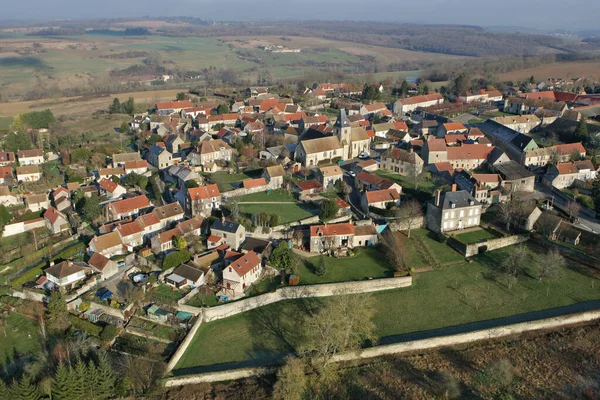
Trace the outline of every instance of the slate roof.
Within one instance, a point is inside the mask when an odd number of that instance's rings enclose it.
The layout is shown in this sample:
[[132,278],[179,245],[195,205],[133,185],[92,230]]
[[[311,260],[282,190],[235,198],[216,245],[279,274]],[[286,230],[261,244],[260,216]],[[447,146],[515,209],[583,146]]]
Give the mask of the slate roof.
[[240,226],[240,224],[236,222],[219,219],[217,219],[213,224],[211,228],[211,230],[217,230],[226,232],[231,233],[235,233],[239,230]]
[[480,203],[476,201],[470,193],[464,190],[458,190],[460,191],[442,193],[441,198],[440,204],[442,209],[448,209],[452,208],[450,204],[454,204],[456,208],[460,208],[467,207],[471,206],[470,202],[474,202],[474,205],[479,205]]
[[494,165],[494,166],[503,177],[507,180],[512,180],[528,178],[535,176],[532,172],[522,166],[518,163],[514,161],[510,160],[511,161],[504,162]]

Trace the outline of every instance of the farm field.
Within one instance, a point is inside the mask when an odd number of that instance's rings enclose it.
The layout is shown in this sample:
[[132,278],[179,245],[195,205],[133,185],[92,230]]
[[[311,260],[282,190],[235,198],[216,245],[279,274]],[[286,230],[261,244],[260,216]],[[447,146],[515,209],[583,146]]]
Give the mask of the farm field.
[[524,79],[528,79],[533,75],[537,80],[551,78],[576,78],[586,76],[596,76],[600,75],[600,61],[578,61],[576,62],[553,63],[517,71],[507,72],[509,73],[499,74],[499,79],[516,81]]
[[[376,333],[382,344],[403,340],[409,340],[414,337],[408,334],[537,311],[600,299],[600,290],[597,286],[597,276],[590,270],[571,262],[555,278],[539,281],[532,266],[523,274],[519,276],[516,284],[509,290],[505,276],[500,273],[498,265],[509,249],[502,249],[476,257],[473,262],[456,267],[440,269],[416,274],[411,288],[374,293],[374,321],[376,325]],[[192,343],[176,367],[175,374],[182,374],[269,363],[290,351],[298,340],[297,329],[293,322],[306,312],[306,308],[317,306],[328,299],[280,302],[228,318],[202,325]],[[266,326],[279,326],[276,333]],[[536,257],[535,252],[540,250],[533,247],[532,257]],[[483,328],[489,322],[481,322]]]

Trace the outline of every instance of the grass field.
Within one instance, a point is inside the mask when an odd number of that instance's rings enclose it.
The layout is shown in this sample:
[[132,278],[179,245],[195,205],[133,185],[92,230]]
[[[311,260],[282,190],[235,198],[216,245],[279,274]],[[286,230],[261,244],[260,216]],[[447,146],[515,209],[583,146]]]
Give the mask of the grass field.
[[37,323],[33,320],[20,315],[14,312],[10,312],[7,317],[5,326],[0,327],[0,359],[5,360],[15,353],[19,354],[30,353],[35,354],[41,350],[38,327]]
[[406,246],[406,250],[410,253],[411,252],[421,253],[421,251],[415,243],[417,241],[423,244],[424,247],[434,260],[441,266],[455,265],[464,261],[464,257],[446,244],[442,243],[437,240],[437,235],[434,233],[425,229],[416,229],[411,231],[411,237],[409,241],[412,245]]
[[295,203],[296,201],[293,194],[287,192],[283,190],[276,190],[269,193],[265,191],[266,192],[259,192],[243,196],[235,197],[235,199],[238,203],[245,202],[284,202]]
[[498,78],[502,80],[509,80],[516,81],[531,78],[529,77],[534,76],[536,80],[551,78],[575,78],[587,76],[596,76],[600,70],[600,61],[575,61],[577,62],[554,63],[542,65],[537,67],[500,74]]
[[430,199],[434,189],[436,185],[430,180],[425,180],[424,182],[420,182],[417,189],[415,189],[415,185],[405,176],[384,170],[380,169],[374,172],[381,177],[397,183],[402,186],[402,191],[413,196],[421,201],[425,201]]
[[230,183],[238,182],[251,177],[243,173],[234,173],[230,174],[224,171],[220,171],[215,173],[208,175],[210,181],[218,185],[219,189],[222,193],[228,191],[235,189]]
[[239,204],[240,211],[241,211],[247,214],[257,214],[263,212],[279,215],[279,224],[284,224],[304,219],[312,216],[318,214],[318,210],[314,209],[302,204],[289,203],[291,204],[269,204],[268,209],[262,204]]
[[4,131],[8,131],[13,121],[13,118],[11,117],[0,117],[0,132]]
[[489,232],[483,229],[478,229],[469,232],[457,234],[453,236],[462,243],[467,244],[475,243],[489,239],[493,239],[497,237]]
[[308,265],[303,265],[299,271],[300,279],[300,283],[308,285],[312,284],[351,281],[358,281],[370,278],[381,278],[393,276],[393,273],[388,266],[381,252],[381,248],[358,248],[356,256],[348,258],[341,258],[325,257],[326,271],[324,275],[319,276],[313,273],[314,265],[319,261],[319,257],[314,257],[307,260]]
[[[541,281],[537,280],[531,261],[526,272],[519,276],[517,283],[509,290],[505,277],[499,272],[499,263],[511,248],[507,248],[476,257],[472,263],[461,266],[417,273],[410,288],[374,293],[374,321],[376,325],[376,333],[382,343],[391,343],[397,340],[399,335],[486,320],[600,299],[600,291],[596,278],[589,270],[571,262],[555,278]],[[296,321],[301,320],[307,309],[327,299],[301,301],[291,300],[270,305],[225,319],[202,325],[187,351],[176,367],[175,374],[181,374],[268,363],[290,351],[298,341]],[[533,249],[533,257],[541,250]]]

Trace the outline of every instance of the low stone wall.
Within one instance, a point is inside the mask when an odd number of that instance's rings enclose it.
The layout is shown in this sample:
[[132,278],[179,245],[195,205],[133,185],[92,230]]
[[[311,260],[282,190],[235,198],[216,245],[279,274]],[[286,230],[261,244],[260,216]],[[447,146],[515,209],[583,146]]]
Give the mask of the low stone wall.
[[173,369],[188,347],[200,326],[204,322],[209,322],[225,318],[263,306],[284,300],[317,297],[324,297],[342,294],[349,294],[366,293],[407,287],[412,285],[412,277],[407,277],[378,279],[352,282],[346,282],[316,285],[298,286],[290,286],[281,288],[273,292],[205,309],[183,305],[176,305],[177,310],[191,313],[200,316],[167,365],[167,372]]
[[12,293],[12,297],[30,300],[40,302],[45,302],[49,301],[49,297],[41,293],[35,292],[36,291],[25,290],[22,292],[17,291],[13,290]]
[[394,231],[407,231],[410,225],[410,229],[416,229],[423,228],[425,224],[425,219],[422,215],[421,217],[416,217],[411,219],[411,221],[405,220],[391,220],[390,225],[389,223],[390,228]]
[[264,185],[251,188],[243,188],[235,189],[231,191],[223,192],[222,196],[225,202],[229,199],[233,197],[237,197],[246,195],[260,192],[264,192],[271,189],[268,183],[267,185]]
[[[344,362],[362,359],[366,359],[388,355],[427,350],[458,345],[522,334],[528,332],[561,328],[571,325],[588,322],[600,319],[600,310],[596,310],[540,320],[520,323],[454,335],[442,336],[394,344],[378,346],[355,352],[349,352],[336,355],[332,358],[332,362]],[[253,376],[263,375],[274,370],[266,367],[260,368],[250,368],[203,374],[191,375],[166,380],[165,386],[170,387],[206,382],[212,382],[232,380]]]
[[465,244],[451,237],[448,239],[448,245],[464,256],[469,257],[485,252],[495,250],[524,242],[530,239],[530,234],[524,234],[522,235],[516,235],[483,241],[478,243],[469,244]]
[[302,220],[291,222],[287,224],[275,226],[270,229],[275,232],[282,231],[290,227],[298,226],[303,225],[315,224],[319,222],[320,220],[319,216],[315,215],[304,219]]

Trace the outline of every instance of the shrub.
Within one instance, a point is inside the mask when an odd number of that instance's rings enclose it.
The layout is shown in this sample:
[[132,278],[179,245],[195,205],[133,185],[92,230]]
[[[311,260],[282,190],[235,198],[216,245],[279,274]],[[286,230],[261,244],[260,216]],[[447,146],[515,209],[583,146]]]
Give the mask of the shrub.
[[190,253],[186,250],[180,250],[171,253],[164,258],[163,262],[162,269],[167,270],[174,267],[179,266],[180,264],[188,262],[191,258]]
[[319,258],[319,260],[317,262],[314,266],[314,272],[316,275],[320,276],[324,275],[326,271],[326,267],[325,258],[322,254]]
[[100,335],[100,338],[104,341],[110,341],[115,338],[117,334],[117,330],[115,326],[111,325],[106,325],[102,331]]
[[511,363],[504,359],[498,359],[487,364],[478,377],[479,384],[483,386],[488,386],[494,389],[500,389],[505,388],[512,383],[514,376]]
[[102,331],[102,327],[73,315],[69,315],[69,321],[71,325],[72,329],[83,331],[92,336],[99,337]]
[[582,195],[577,196],[576,201],[581,205],[585,207],[589,208],[593,210],[594,208],[594,201],[591,196],[580,194]]
[[439,242],[445,244],[447,242],[448,238],[447,236],[442,233],[438,233],[438,237],[437,238]]

